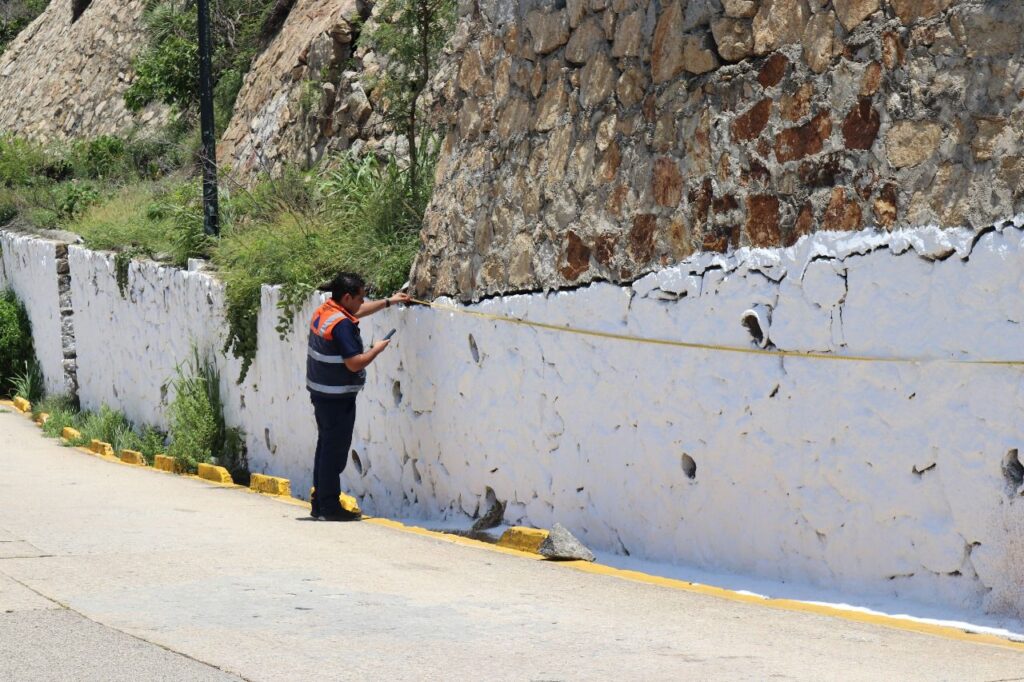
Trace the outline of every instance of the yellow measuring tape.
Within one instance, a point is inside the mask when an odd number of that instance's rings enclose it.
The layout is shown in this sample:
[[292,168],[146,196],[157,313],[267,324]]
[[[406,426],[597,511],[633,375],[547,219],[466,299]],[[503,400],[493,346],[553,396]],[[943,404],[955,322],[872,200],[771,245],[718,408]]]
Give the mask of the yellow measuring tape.
[[776,350],[688,342],[666,339],[643,337],[582,329],[539,322],[429,302],[412,298],[413,303],[448,312],[551,331],[621,341],[711,351],[779,357],[793,357],[820,360],[886,363],[920,364],[927,363],[943,363],[965,365],[978,365],[1024,367],[1024,360],[970,360],[947,358],[907,357],[885,357],[850,355],[839,355],[830,353]]

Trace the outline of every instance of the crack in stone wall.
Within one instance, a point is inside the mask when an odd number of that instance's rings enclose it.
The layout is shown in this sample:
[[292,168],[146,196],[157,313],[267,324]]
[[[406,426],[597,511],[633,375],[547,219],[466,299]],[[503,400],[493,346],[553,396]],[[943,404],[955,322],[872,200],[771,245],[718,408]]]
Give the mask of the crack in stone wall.
[[873,226],[884,230],[924,224],[980,228],[1024,208],[1024,54],[1024,5],[1006,0],[726,0],[572,0],[565,3],[468,1],[460,3],[461,23],[450,44],[451,55],[435,83],[437,116],[450,127],[437,171],[437,189],[424,223],[422,247],[413,269],[413,284],[421,295],[454,295],[466,301],[500,293],[561,288],[591,281],[626,282],[700,251],[724,252],[743,246],[787,246],[815,230],[854,231]]

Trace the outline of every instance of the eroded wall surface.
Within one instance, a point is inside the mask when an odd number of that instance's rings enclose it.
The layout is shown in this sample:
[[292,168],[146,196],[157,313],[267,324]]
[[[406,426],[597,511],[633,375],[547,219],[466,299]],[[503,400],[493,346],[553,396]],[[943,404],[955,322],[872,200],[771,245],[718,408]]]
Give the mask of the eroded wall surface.
[[[57,242],[6,232],[0,232],[0,273],[0,287],[11,288],[25,305],[32,327],[35,350],[44,376],[47,392],[64,393],[73,388],[73,378],[70,383],[66,371],[71,368],[73,377],[74,347],[65,349],[64,340],[66,336],[61,311],[71,305],[66,292],[61,292],[61,276],[67,270],[58,266],[68,247]],[[65,358],[73,364],[65,368]]]
[[742,246],[788,246],[812,231],[928,225],[979,228],[1024,209],[1024,50],[1024,4],[1011,0],[589,0],[505,2],[480,0],[460,3],[461,22],[449,45],[452,53],[436,82],[437,115],[449,128],[437,169],[437,188],[427,215],[412,280],[420,293],[474,299],[493,294],[563,288],[596,280],[626,282],[702,251],[727,251]]
[[[970,361],[1021,359],[1024,332],[1024,216],[983,231],[929,228],[884,232],[818,233],[784,249],[742,249],[730,255],[702,253],[624,287],[602,282],[573,291],[494,298],[466,309],[580,329],[756,350],[743,313],[757,309],[768,349],[865,357],[855,362],[678,347],[551,331],[433,309],[388,310],[363,322],[367,342],[397,326],[396,340],[371,368],[369,385],[359,399],[356,442],[343,482],[372,514],[449,520],[482,514],[493,500],[506,502],[505,522],[547,527],[559,521],[595,548],[759,576],[1001,613],[1021,613],[1024,505],[1019,455],[1024,438],[1024,367]],[[138,420],[165,426],[161,387],[195,342],[221,366],[229,422],[246,430],[251,470],[289,477],[300,496],[308,492],[316,434],[304,379],[306,320],[318,301],[310,300],[285,339],[275,334],[277,290],[264,288],[257,359],[244,384],[236,385],[238,363],[219,354],[225,332],[221,287],[211,276],[133,263],[125,296],[117,289],[111,257],[75,247],[70,251],[76,313],[78,323],[83,404],[94,407],[105,402]]]

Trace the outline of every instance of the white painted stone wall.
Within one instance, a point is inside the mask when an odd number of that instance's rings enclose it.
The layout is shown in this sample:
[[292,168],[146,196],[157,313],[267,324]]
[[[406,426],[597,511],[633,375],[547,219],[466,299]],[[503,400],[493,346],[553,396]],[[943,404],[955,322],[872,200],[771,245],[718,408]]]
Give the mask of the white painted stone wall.
[[[957,364],[950,360],[1024,358],[1024,218],[983,234],[927,229],[890,234],[819,234],[785,250],[743,250],[728,256],[706,254],[622,288],[602,283],[571,292],[505,297],[472,306],[473,310],[619,334],[754,348],[740,315],[755,304],[772,311],[768,337],[776,349],[879,357],[912,356],[921,362],[844,362],[699,350],[566,334],[430,309],[389,310],[363,322],[366,341],[398,327],[394,346],[371,367],[369,385],[359,400],[355,457],[343,481],[371,513],[445,520],[484,511],[488,489],[507,504],[506,521],[546,527],[559,520],[593,547],[715,569],[993,612],[1024,612],[1024,501],[1003,466],[1024,443],[1024,367]],[[111,403],[138,420],[165,426],[160,390],[193,342],[218,357],[228,398],[228,420],[246,429],[251,469],[288,477],[300,496],[310,484],[315,428],[303,383],[306,323],[317,301],[310,301],[285,340],[277,337],[277,290],[264,287],[258,355],[244,386],[236,387],[238,361],[223,358],[223,290],[210,276],[139,263],[131,267],[127,301],[116,291],[112,257],[71,249],[83,404]]]
[[63,364],[60,305],[57,276],[56,242],[8,232],[0,232],[0,248],[2,252],[2,263],[0,279],[0,288],[12,288],[25,305],[32,326],[35,349],[45,380],[47,391],[59,393],[66,391]]

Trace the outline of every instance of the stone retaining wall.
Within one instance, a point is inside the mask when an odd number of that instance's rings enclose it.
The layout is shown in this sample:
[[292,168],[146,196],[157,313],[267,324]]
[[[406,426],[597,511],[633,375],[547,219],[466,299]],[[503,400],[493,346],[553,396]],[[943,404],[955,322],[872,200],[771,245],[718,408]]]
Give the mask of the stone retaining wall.
[[479,0],[460,2],[462,21],[450,44],[452,54],[437,80],[438,116],[450,126],[437,173],[437,189],[426,219],[413,279],[420,294],[451,294],[467,300],[504,292],[558,288],[598,280],[625,282],[701,251],[723,252],[743,246],[783,246],[816,231],[925,225],[980,227],[1024,209],[1024,47],[1024,4],[1008,0],[590,0],[505,2]]
[[[959,229],[815,234],[786,249],[742,249],[731,255],[703,253],[623,287],[601,282],[574,291],[493,298],[470,309],[563,326],[641,337],[759,349],[743,319],[749,309],[759,315],[761,344],[779,350],[911,359],[907,362],[835,361],[701,350],[560,333],[430,309],[388,310],[363,322],[367,342],[393,326],[399,330],[392,347],[372,365],[368,387],[359,399],[356,440],[343,483],[371,514],[454,521],[483,514],[495,500],[506,503],[505,522],[548,527],[559,521],[596,549],[726,571],[992,613],[1024,614],[1019,584],[1024,524],[1024,470],[1019,455],[1024,439],[1024,370],[1019,366],[963,364],[964,360],[1020,360],[1024,337],[1024,225],[1024,217],[980,232]],[[278,290],[264,288],[257,358],[244,384],[235,384],[239,363],[221,354],[225,330],[222,286],[206,273],[177,271],[148,262],[132,263],[124,295],[118,290],[111,256],[72,246],[69,253],[79,349],[82,403],[91,408],[105,402],[140,421],[163,425],[171,393],[162,389],[194,345],[219,364],[229,423],[244,428],[252,471],[291,478],[293,492],[304,496],[310,484],[315,427],[304,387],[305,322],[318,302],[310,299],[283,340],[276,335]],[[59,363],[60,347],[44,336],[56,328],[53,299],[26,296],[36,327],[37,343],[51,365]],[[30,282],[26,267],[12,268],[10,248],[5,247],[5,277]],[[49,259],[38,266],[55,283],[55,265]]]
[[0,132],[12,132],[44,141],[83,139],[108,134],[124,136],[137,126],[163,124],[168,114],[167,107],[154,105],[137,115],[125,110],[123,96],[133,77],[131,61],[146,44],[142,19],[145,2],[141,0],[90,0],[79,18],[73,22],[71,0],[52,0],[45,11],[20,33],[0,57]]

